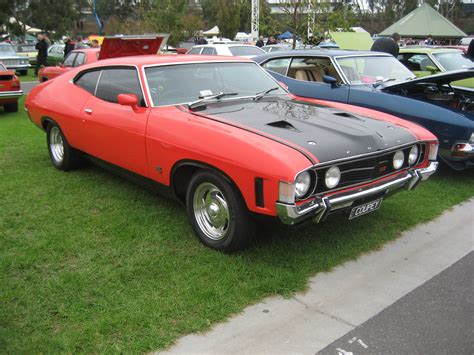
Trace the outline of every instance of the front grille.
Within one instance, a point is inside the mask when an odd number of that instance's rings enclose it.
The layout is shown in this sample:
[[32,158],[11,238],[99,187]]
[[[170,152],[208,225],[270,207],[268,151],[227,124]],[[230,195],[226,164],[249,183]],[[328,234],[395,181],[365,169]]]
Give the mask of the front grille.
[[13,77],[12,75],[0,75],[0,81],[10,81],[14,78]]
[[1,59],[0,57],[0,62],[1,62],[6,66],[16,66],[21,64],[20,59]]
[[[398,171],[408,168],[408,156],[412,146],[409,146],[402,149],[404,153],[405,159],[403,165],[399,170],[395,170],[392,164],[394,155],[397,150],[392,151],[384,154],[354,161],[350,161],[337,164],[341,172],[341,180],[335,189],[338,189],[357,184],[369,182],[373,180],[378,179]],[[318,184],[315,193],[321,193],[330,190],[325,186],[324,179],[327,170],[332,166],[316,169],[318,177]],[[419,145],[420,152],[417,164],[425,159],[426,149],[426,145]]]

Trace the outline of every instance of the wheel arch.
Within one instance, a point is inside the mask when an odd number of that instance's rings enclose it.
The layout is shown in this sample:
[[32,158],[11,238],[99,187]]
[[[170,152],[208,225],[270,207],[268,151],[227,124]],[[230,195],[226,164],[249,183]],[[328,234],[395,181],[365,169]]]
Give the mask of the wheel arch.
[[41,117],[41,126],[45,132],[47,129],[47,127],[49,123],[52,123],[58,126],[59,127],[58,123],[52,118],[48,116],[45,116]]
[[185,202],[187,187],[191,177],[193,175],[198,171],[203,170],[210,171],[218,174],[228,181],[235,188],[246,205],[247,203],[239,187],[229,175],[220,169],[212,165],[200,161],[185,159],[177,162],[172,166],[170,177],[170,185],[173,193],[181,202]]

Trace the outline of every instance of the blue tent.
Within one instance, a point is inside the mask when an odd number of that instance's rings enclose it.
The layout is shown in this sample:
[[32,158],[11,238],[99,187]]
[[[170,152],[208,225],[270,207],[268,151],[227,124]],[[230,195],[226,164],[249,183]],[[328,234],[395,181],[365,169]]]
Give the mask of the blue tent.
[[278,39],[288,39],[293,38],[293,34],[291,32],[287,31],[283,33],[278,36]]

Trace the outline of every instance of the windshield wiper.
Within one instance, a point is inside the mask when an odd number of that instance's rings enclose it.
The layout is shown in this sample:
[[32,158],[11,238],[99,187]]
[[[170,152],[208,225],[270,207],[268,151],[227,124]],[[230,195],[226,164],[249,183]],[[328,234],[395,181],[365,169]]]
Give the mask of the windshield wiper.
[[239,94],[236,92],[230,92],[226,93],[222,92],[219,92],[219,93],[207,96],[204,97],[189,104],[188,103],[188,108],[192,110],[192,109],[205,105],[207,101],[208,102],[214,100],[218,100],[226,96],[234,96]]
[[279,87],[272,87],[272,88],[261,91],[256,94],[255,95],[253,99],[254,101],[258,101],[259,100],[271,92],[279,89]]
[[373,82],[373,87],[375,88],[381,85],[382,84],[383,84],[390,81],[394,81],[397,79],[395,78],[386,78],[388,79],[377,80],[374,84]]

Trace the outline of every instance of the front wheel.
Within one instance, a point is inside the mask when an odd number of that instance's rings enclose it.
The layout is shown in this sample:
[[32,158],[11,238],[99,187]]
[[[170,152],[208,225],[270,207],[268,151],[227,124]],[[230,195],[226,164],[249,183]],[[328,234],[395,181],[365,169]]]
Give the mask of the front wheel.
[[207,246],[214,249],[227,252],[245,248],[255,235],[254,223],[239,192],[226,178],[219,174],[208,171],[200,171],[193,176],[188,186],[186,198],[186,205],[188,217],[197,236],[202,243]]
[[55,167],[59,170],[66,171],[76,168],[78,166],[80,158],[79,153],[70,146],[59,127],[59,126],[54,123],[49,123],[47,127],[47,141],[49,154],[51,161]]

